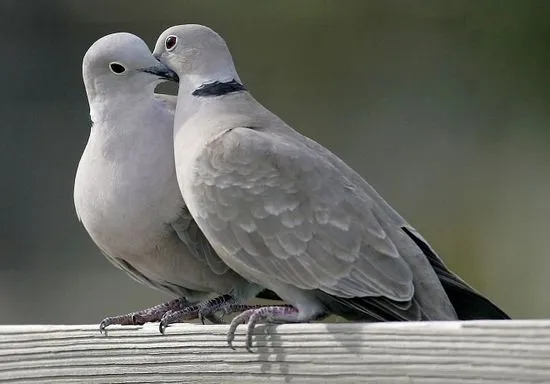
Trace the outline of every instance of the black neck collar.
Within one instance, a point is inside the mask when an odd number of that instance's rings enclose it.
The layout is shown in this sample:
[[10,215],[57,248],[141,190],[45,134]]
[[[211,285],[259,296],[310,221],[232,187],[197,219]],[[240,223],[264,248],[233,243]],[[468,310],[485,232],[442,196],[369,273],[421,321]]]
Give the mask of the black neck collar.
[[202,97],[209,97],[220,96],[235,92],[244,91],[247,89],[241,84],[234,79],[228,82],[222,82],[216,81],[211,83],[207,83],[203,84],[193,91],[192,94],[193,96]]

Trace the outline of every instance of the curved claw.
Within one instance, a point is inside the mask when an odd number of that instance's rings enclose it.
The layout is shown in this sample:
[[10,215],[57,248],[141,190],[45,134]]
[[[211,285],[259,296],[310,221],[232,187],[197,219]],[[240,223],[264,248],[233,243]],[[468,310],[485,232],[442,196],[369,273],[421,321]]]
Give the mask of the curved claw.
[[100,334],[107,334],[106,328],[110,325],[111,325],[111,318],[104,318],[106,319],[102,320],[99,326],[99,330]]
[[171,310],[170,310],[166,312],[165,312],[159,322],[159,329],[160,333],[164,335],[165,333],[166,328],[168,327],[171,322],[170,320],[170,316],[175,312]]
[[166,324],[162,319],[159,323],[159,332],[163,335],[165,334],[165,330],[168,326],[168,324]]
[[250,317],[248,321],[246,339],[246,343],[245,348],[246,346],[247,351],[252,353],[252,339],[254,332],[255,327],[259,321],[261,317],[261,311],[256,310]]
[[140,316],[136,314],[128,314],[124,315],[112,317],[108,317],[102,320],[99,326],[99,330],[101,334],[107,334],[106,328],[111,325],[142,325],[145,323],[144,319]]
[[250,309],[243,312],[237,316],[231,321],[229,329],[227,333],[227,342],[230,348],[234,350],[233,342],[235,338],[235,333],[238,325],[247,323],[252,315],[255,311],[254,309]]

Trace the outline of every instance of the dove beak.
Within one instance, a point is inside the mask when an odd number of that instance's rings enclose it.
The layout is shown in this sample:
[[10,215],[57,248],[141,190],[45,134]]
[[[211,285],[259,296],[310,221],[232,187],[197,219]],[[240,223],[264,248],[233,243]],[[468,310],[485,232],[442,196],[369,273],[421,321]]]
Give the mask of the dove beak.
[[163,79],[175,82],[179,82],[179,78],[177,74],[160,63],[158,66],[155,66],[141,69],[141,71],[147,73],[155,75]]

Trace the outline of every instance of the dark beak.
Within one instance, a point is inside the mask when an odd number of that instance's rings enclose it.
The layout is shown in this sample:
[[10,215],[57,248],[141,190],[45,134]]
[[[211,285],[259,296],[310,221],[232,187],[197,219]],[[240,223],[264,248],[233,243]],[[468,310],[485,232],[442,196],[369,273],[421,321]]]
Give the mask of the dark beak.
[[177,74],[171,70],[167,68],[165,68],[158,66],[159,67],[154,67],[144,68],[140,71],[158,76],[160,78],[164,79],[178,83],[179,82],[179,78]]

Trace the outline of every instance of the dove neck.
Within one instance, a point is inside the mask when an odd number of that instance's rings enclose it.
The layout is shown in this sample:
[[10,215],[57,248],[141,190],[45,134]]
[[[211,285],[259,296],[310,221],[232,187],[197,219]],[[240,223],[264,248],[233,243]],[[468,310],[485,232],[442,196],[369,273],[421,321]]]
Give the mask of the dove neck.
[[117,97],[103,93],[97,93],[91,98],[89,98],[90,112],[91,121],[95,124],[111,120],[118,120],[121,114],[124,116],[132,115],[133,116],[143,114],[148,112],[144,106],[153,106],[154,87],[152,87],[145,92],[128,92]]
[[180,76],[179,95],[202,96],[220,96],[230,92],[228,91],[234,92],[236,88],[240,87],[244,90],[244,87],[233,65],[228,65],[222,70],[197,71],[194,73],[189,73],[184,76]]
[[153,99],[155,88],[161,81],[148,75],[146,79],[137,78],[133,81],[124,81],[127,79],[118,79],[118,81],[103,77],[92,78],[85,82],[85,86],[90,109],[91,118],[93,122],[97,122],[108,119],[118,113],[124,112],[129,106]]
[[197,88],[191,94],[196,97],[213,97],[226,95],[235,92],[244,91],[247,89],[238,81],[234,79],[224,82],[218,81],[203,84]]

